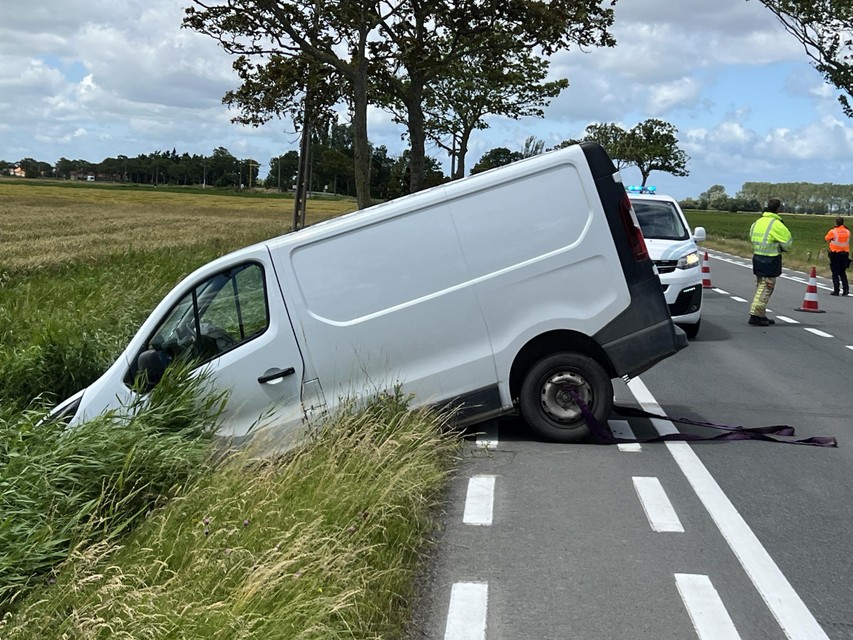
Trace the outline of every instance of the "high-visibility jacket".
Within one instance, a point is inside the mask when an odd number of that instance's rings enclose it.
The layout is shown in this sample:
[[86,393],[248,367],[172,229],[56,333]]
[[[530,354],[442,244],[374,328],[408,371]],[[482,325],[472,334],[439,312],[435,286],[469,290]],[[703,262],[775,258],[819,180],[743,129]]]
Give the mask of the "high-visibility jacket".
[[792,245],[793,239],[791,234],[779,215],[773,212],[765,211],[759,219],[755,221],[751,227],[750,236],[753,247],[753,271],[757,276],[778,277],[781,273],[782,266],[781,253],[788,250]]
[[850,248],[850,231],[843,225],[835,227],[828,232],[825,237],[825,240],[829,242],[829,250],[832,252],[849,252]]

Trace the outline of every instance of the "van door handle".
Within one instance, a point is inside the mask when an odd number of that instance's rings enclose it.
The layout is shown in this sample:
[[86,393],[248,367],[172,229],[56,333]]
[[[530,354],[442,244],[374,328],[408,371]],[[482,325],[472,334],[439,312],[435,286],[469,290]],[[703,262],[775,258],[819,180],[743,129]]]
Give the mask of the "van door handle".
[[259,383],[263,384],[277,380],[296,373],[294,367],[289,367],[284,369],[270,369],[257,379]]

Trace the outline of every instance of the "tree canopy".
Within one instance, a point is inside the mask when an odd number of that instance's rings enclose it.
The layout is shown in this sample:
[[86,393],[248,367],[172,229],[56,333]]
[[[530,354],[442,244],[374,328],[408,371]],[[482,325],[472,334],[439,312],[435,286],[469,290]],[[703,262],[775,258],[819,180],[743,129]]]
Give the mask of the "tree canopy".
[[[642,178],[642,186],[645,186],[652,171],[661,171],[682,177],[689,175],[686,166],[689,159],[685,152],[678,147],[677,130],[672,124],[658,119],[647,119],[627,131],[616,124],[596,123],[587,126],[583,141],[595,141],[603,146],[619,169],[634,165],[640,170]],[[575,141],[566,141],[562,147]]]
[[[183,25],[215,38],[225,50],[237,56],[235,66],[244,85],[226,95],[226,102],[242,110],[238,120],[252,124],[300,111],[311,112],[315,104],[327,111],[337,98],[348,103],[353,130],[354,171],[359,207],[368,205],[371,156],[367,140],[367,104],[392,110],[406,126],[410,145],[410,191],[426,187],[425,141],[432,126],[453,109],[454,114],[464,109],[467,96],[457,97],[449,107],[441,102],[454,94],[447,91],[448,84],[477,76],[466,63],[474,60],[493,65],[506,63],[507,77],[492,73],[491,82],[507,82],[514,92],[526,86],[542,84],[541,62],[530,51],[548,55],[571,46],[612,46],[616,43],[608,31],[613,22],[613,0],[551,0],[546,3],[507,2],[503,0],[438,0],[429,3],[407,0],[391,4],[370,0],[341,3],[309,3],[302,1],[226,0],[213,4],[193,0],[194,6],[187,9]],[[534,110],[562,87],[559,80],[520,96],[519,100],[494,99],[485,108],[512,117]],[[459,132],[482,124],[482,118],[468,116]],[[532,72],[524,85],[524,71]],[[311,124],[303,112],[303,126]]]
[[825,80],[845,93],[838,98],[847,117],[853,117],[853,107],[850,103],[850,99],[853,94],[853,68],[850,63],[853,59],[853,3],[849,0],[758,0],[775,15],[787,31],[799,41],[816,69],[822,74]]

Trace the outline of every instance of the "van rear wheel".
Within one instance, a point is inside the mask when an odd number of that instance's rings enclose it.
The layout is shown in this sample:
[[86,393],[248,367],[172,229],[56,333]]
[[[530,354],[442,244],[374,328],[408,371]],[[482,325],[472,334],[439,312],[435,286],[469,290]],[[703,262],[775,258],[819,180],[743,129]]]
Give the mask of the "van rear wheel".
[[570,352],[551,354],[537,362],[528,372],[522,384],[520,395],[520,408],[522,416],[533,431],[546,440],[558,442],[576,442],[584,440],[589,434],[589,429],[578,405],[570,392],[574,392],[588,407],[597,420],[603,423],[607,418],[613,406],[613,388],[610,378],[600,364],[588,356]]

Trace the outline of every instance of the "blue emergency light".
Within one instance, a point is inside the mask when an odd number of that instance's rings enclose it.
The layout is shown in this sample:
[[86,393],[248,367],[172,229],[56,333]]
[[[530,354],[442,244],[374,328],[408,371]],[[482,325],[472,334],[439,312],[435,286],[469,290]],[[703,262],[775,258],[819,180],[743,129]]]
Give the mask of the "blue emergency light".
[[632,193],[643,194],[654,194],[656,191],[656,186],[644,186],[632,185],[627,188],[627,190]]

